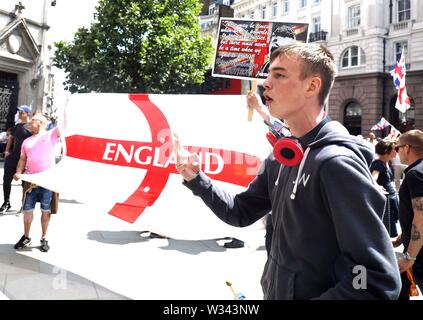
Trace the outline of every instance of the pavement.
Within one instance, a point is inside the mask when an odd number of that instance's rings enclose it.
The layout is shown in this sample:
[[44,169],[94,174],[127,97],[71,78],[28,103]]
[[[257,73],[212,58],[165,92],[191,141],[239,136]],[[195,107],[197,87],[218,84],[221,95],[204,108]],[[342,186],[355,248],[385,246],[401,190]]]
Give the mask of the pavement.
[[[212,239],[196,241],[150,238],[148,230],[143,230],[142,225],[127,223],[98,210],[94,207],[69,199],[61,199],[59,203],[59,213],[52,216],[47,238],[52,249],[46,253],[40,251],[41,225],[39,203],[36,207],[30,236],[33,243],[27,248],[17,252],[13,247],[23,234],[23,216],[17,212],[21,205],[22,189],[20,183],[14,181],[12,185],[11,201],[12,209],[0,216],[0,300],[15,299],[31,300],[46,299],[71,300],[131,299],[196,300],[210,299],[233,300],[233,294],[225,281],[231,281],[236,292],[241,292],[249,299],[262,299],[260,279],[266,259],[266,252],[264,246],[264,230],[255,230],[244,235],[245,248],[227,249],[223,245],[229,239]],[[3,176],[3,162],[0,162],[0,176]]]
[[[40,214],[39,203],[36,207],[31,232],[32,244],[27,248],[17,251],[13,247],[23,234],[23,215],[17,212],[21,205],[22,188],[20,183],[14,181],[12,185],[11,201],[12,209],[0,216],[0,300],[125,300],[130,299],[153,300],[233,300],[233,293],[225,282],[230,280],[236,293],[243,293],[247,299],[261,300],[263,298],[260,281],[266,258],[264,243],[265,230],[251,230],[243,234],[244,248],[228,249],[223,246],[230,239],[185,240],[149,238],[149,230],[144,230],[140,224],[130,224],[109,215],[105,212],[99,212],[97,208],[71,199],[61,199],[59,203],[59,213],[52,216],[47,238],[51,247],[49,253],[41,252],[39,240],[41,236]],[[3,177],[3,162],[0,162],[0,176]],[[421,295],[413,299],[419,300],[423,299]]]

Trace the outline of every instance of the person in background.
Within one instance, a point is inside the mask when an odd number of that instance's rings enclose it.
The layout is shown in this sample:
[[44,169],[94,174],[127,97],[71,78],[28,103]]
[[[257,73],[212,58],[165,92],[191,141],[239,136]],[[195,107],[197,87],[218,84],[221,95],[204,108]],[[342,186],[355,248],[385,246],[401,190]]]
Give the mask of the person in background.
[[20,158],[21,146],[24,140],[33,135],[28,126],[28,123],[30,119],[32,111],[31,107],[26,105],[21,105],[18,109],[19,119],[19,123],[15,125],[8,140],[5,150],[5,158],[3,182],[3,189],[4,201],[0,209],[0,214],[7,211],[11,209],[10,199],[11,187],[12,181]]
[[[266,106],[262,104],[263,100],[257,93],[250,91],[246,95],[247,103],[248,107],[253,108],[263,119],[265,123],[269,128],[269,130],[273,129],[279,131],[283,127],[283,123],[281,120],[273,118],[269,113]],[[265,247],[269,257],[270,252],[273,233],[273,229],[272,216],[270,211],[269,214],[265,216],[265,224],[266,228],[265,241]]]
[[[59,137],[63,129],[59,130],[59,126],[47,131],[47,120],[42,114],[35,114],[29,123],[29,127],[33,135],[24,141],[19,162],[13,179],[17,180],[21,179],[22,173],[32,174],[44,171],[55,165],[55,147],[59,140]],[[40,186],[25,182],[25,194],[23,204],[23,210],[24,234],[15,245],[15,249],[21,249],[28,246],[31,242],[30,234],[30,230],[33,218],[33,213],[36,202],[40,202],[42,215],[41,219],[42,233],[40,251],[47,252],[50,248],[46,236],[52,212],[52,208],[53,192]]]
[[408,165],[405,171],[405,177],[401,185],[399,192],[400,205],[399,210],[399,217],[402,233],[393,244],[398,247],[402,242],[404,249],[404,259],[400,259],[398,262],[399,269],[401,273],[402,287],[400,299],[409,299],[409,294],[410,282],[406,274],[406,270],[412,270],[415,282],[419,287],[422,292],[423,288],[423,252],[422,248],[423,244],[423,132],[419,130],[412,130],[401,134],[395,148],[399,156],[402,163]]
[[384,139],[378,142],[375,146],[375,151],[379,158],[373,161],[370,166],[370,170],[375,181],[380,187],[381,192],[385,194],[387,198],[387,200],[383,218],[384,223],[391,237],[397,237],[398,235],[396,225],[398,218],[399,202],[394,183],[394,176],[389,163],[396,157],[395,144],[392,140]]
[[6,144],[7,146],[8,139],[11,133],[11,129],[9,128],[5,128],[0,134],[0,153],[4,159],[4,153],[6,149]]
[[377,144],[378,140],[374,132],[370,131],[372,132],[369,132],[369,133],[366,140],[372,144],[375,145]]

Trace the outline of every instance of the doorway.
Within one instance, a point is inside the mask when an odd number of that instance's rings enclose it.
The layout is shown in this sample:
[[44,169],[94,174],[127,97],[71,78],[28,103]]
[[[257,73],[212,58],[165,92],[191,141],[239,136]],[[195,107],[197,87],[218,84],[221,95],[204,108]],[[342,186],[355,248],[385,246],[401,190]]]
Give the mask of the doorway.
[[356,102],[353,101],[348,103],[345,107],[344,112],[344,125],[347,129],[351,135],[360,135],[361,133],[362,107]]
[[1,71],[0,72],[0,129],[5,128],[11,128],[14,124],[14,117],[16,113],[18,104],[18,94],[19,90],[18,75]]

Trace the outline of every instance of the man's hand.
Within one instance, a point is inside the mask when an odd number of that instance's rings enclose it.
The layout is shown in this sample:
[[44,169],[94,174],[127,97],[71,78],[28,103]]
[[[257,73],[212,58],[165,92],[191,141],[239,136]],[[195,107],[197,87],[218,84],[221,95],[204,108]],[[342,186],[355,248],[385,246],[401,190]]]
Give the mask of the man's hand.
[[15,180],[17,181],[21,179],[22,174],[16,173],[15,172],[14,179]]
[[394,248],[399,247],[402,243],[402,234],[400,234],[393,242],[392,240],[392,244]]
[[413,267],[414,262],[413,260],[401,259],[402,260],[398,260],[398,265],[400,272],[401,273]]
[[199,159],[197,154],[192,154],[186,151],[181,144],[179,138],[176,134],[173,134],[173,151],[176,157],[176,167],[177,171],[181,174],[185,181],[189,181],[193,180],[198,174],[200,170]]
[[256,93],[252,91],[248,91],[246,98],[248,107],[249,107],[257,111],[261,111],[263,108],[262,104],[260,102],[259,97]]
[[5,158],[10,155],[10,152],[9,151],[5,151],[4,154],[4,158]]

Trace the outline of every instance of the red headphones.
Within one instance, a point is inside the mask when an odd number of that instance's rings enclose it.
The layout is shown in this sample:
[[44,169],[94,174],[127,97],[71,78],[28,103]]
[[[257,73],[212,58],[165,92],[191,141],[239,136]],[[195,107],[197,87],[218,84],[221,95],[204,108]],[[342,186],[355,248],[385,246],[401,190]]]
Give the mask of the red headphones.
[[303,149],[299,140],[294,137],[292,137],[287,127],[283,127],[279,130],[271,129],[266,135],[267,139],[273,147],[273,153],[277,161],[286,166],[295,166],[299,165],[303,157],[304,153]]

